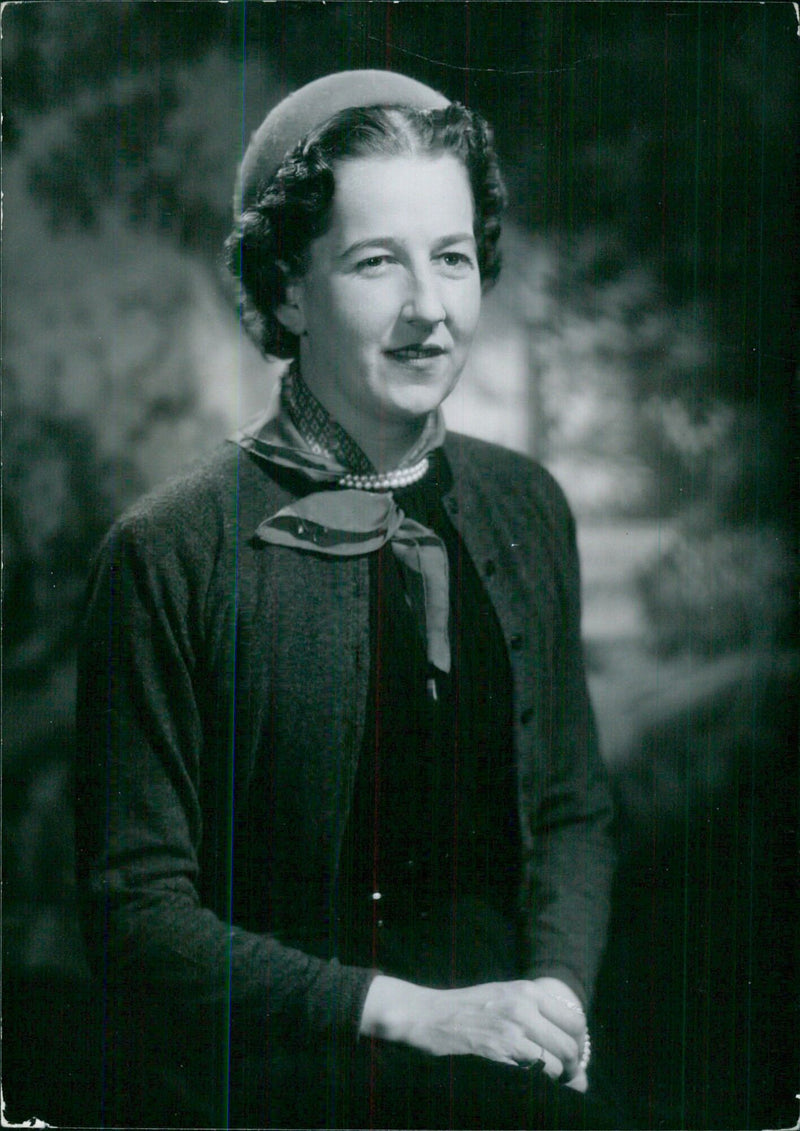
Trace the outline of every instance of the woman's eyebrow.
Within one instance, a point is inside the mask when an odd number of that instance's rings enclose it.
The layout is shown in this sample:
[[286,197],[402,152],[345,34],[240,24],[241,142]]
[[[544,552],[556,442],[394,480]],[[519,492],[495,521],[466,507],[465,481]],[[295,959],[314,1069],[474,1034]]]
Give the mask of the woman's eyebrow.
[[[402,248],[403,241],[391,236],[383,235],[375,235],[350,244],[335,258],[342,260],[351,256],[364,249],[379,246],[395,249]],[[448,234],[437,239],[432,246],[434,250],[457,243],[466,242],[475,243],[474,233],[470,231],[463,231]]]
[[458,232],[447,235],[441,238],[434,243],[434,248],[437,249],[453,244],[467,242],[473,245],[476,243],[473,231],[465,231],[463,232]]
[[381,246],[393,248],[400,246],[400,242],[391,236],[374,235],[348,245],[337,257],[339,259],[344,259],[362,250],[380,245]]

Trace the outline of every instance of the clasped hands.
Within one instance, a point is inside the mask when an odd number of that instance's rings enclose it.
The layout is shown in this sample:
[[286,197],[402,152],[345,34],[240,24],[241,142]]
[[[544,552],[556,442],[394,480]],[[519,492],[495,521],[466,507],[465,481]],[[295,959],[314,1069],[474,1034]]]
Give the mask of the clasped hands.
[[543,1062],[544,1074],[578,1091],[586,1092],[587,1078],[581,1062],[586,1034],[586,1019],[580,1002],[574,992],[560,980],[548,977],[481,984],[464,988],[443,990],[429,988],[378,974],[368,991],[361,1022],[360,1034],[406,1044],[435,1056],[472,1055],[509,1065],[525,1066]]

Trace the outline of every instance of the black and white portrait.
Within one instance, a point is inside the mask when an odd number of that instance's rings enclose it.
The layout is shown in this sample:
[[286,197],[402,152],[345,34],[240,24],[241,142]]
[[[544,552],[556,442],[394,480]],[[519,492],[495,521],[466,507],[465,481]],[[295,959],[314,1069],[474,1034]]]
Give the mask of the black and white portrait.
[[781,2],[104,3],[55,0],[3,6],[3,482],[3,1098],[5,1123],[82,1127],[787,1128],[797,1116],[798,1062],[797,405],[797,5]]

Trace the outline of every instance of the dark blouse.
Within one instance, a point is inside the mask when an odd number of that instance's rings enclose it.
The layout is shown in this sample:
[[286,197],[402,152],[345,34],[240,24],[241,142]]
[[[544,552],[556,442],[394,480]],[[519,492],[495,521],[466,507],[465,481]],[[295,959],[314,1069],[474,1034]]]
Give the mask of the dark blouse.
[[[435,531],[446,545],[450,569],[450,622],[452,665],[449,675],[436,670],[427,661],[424,643],[406,601],[402,573],[390,546],[373,556],[371,578],[371,671],[367,727],[339,870],[337,909],[339,958],[351,964],[373,964],[397,975],[420,977],[418,949],[444,948],[455,981],[465,962],[472,967],[475,954],[461,961],[454,949],[451,926],[461,918],[488,917],[510,925],[519,876],[520,847],[512,739],[511,672],[498,621],[468,553],[442,506],[438,463],[421,482],[396,493],[397,502],[407,514]],[[465,932],[474,942],[474,925]]]

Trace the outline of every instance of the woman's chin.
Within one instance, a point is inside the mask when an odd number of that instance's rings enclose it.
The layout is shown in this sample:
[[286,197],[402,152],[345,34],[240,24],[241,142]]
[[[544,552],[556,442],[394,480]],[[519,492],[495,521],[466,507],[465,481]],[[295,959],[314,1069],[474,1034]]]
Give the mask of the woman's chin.
[[425,417],[440,407],[456,385],[455,379],[442,380],[440,377],[434,380],[426,379],[410,381],[399,388],[392,390],[391,400],[396,413],[407,418],[418,418]]

